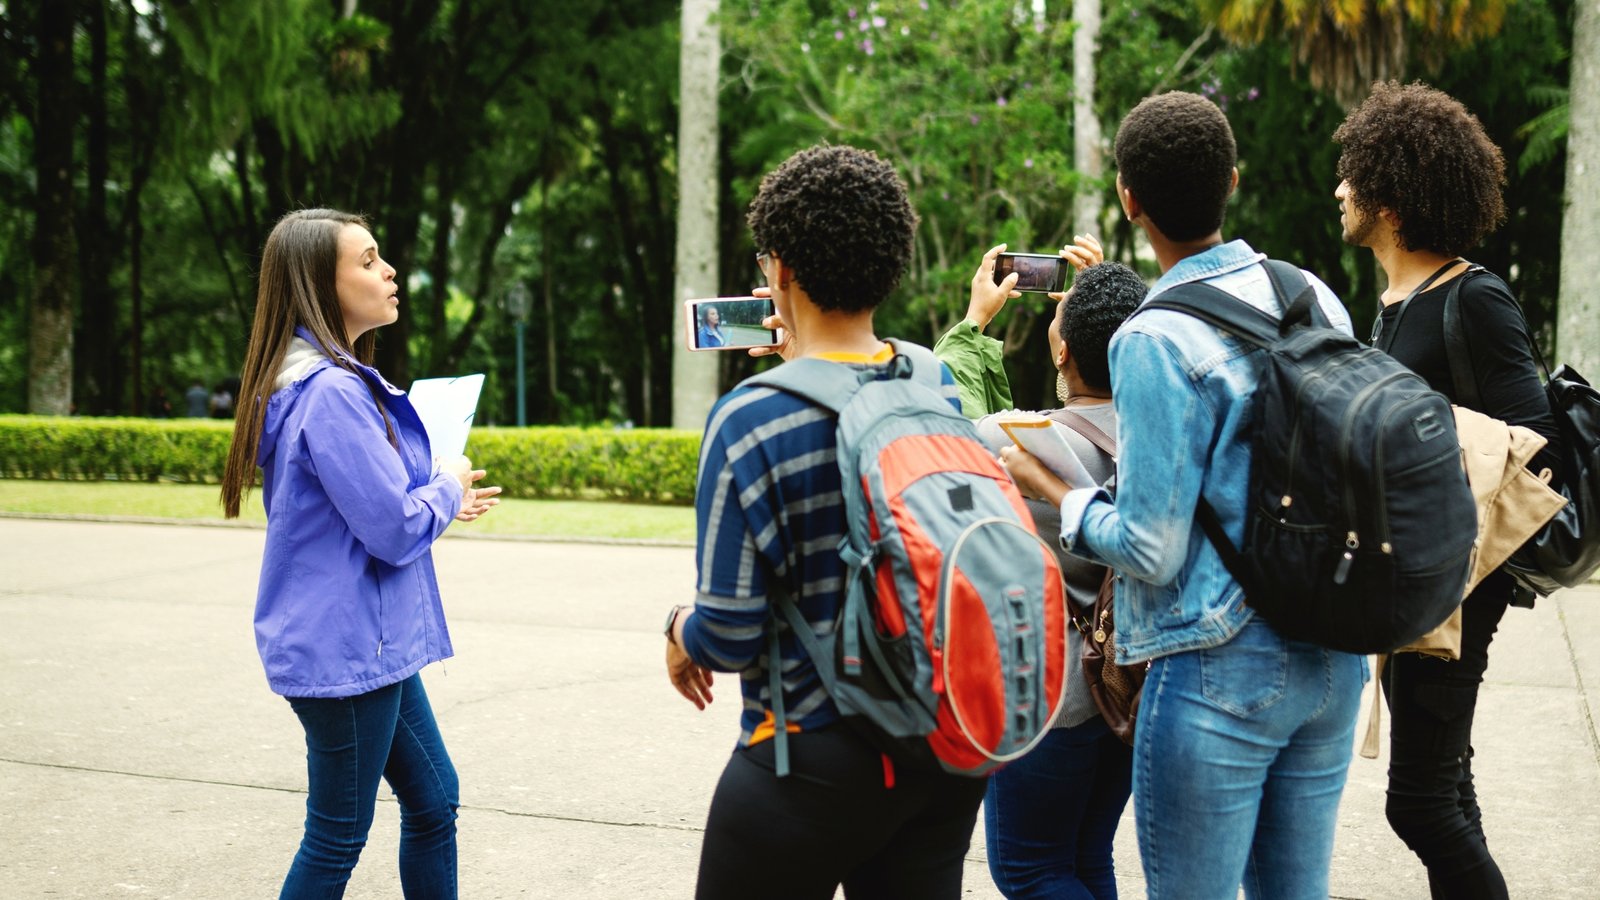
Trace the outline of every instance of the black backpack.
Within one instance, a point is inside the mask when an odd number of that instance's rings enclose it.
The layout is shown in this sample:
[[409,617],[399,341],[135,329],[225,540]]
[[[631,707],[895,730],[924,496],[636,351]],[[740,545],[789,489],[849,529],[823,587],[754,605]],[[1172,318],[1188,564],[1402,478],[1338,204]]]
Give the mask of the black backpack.
[[[1313,288],[1295,266],[1270,259],[1265,265],[1284,315],[1278,320],[1223,291],[1202,283],[1188,283],[1165,292],[1138,310],[1167,309],[1197,317],[1265,351],[1254,399],[1252,458],[1244,543],[1235,550],[1203,495],[1196,516],[1229,571],[1244,589],[1246,601],[1285,637],[1352,653],[1385,653],[1409,643],[1443,622],[1461,603],[1478,526],[1474,501],[1461,462],[1453,415],[1447,399],[1401,363],[1332,327],[1316,302]],[[1285,284],[1299,287],[1291,303]]]
[[[1562,440],[1562,469],[1557,487],[1569,501],[1543,529],[1504,564],[1523,590],[1546,596],[1561,588],[1581,585],[1600,568],[1600,392],[1569,366],[1561,365],[1552,374],[1529,334],[1530,350],[1545,377],[1545,391]],[[1464,281],[1487,270],[1474,264],[1452,283],[1444,304],[1444,345],[1458,402],[1470,408],[1481,410],[1481,397],[1468,343],[1458,294]]]

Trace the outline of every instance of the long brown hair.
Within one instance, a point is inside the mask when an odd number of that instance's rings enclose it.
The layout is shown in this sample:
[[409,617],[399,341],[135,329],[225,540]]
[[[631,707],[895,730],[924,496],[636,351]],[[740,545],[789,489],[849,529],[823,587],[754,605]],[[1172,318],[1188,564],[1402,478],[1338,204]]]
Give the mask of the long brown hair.
[[339,233],[348,225],[367,226],[360,216],[329,209],[309,209],[290,212],[280,219],[266,241],[261,262],[254,320],[243,366],[233,433],[222,481],[221,498],[226,518],[238,517],[242,496],[255,484],[259,447],[266,407],[296,327],[303,325],[338,366],[354,371],[344,355],[370,365],[375,347],[375,331],[368,331],[351,345],[345,330],[336,284]]

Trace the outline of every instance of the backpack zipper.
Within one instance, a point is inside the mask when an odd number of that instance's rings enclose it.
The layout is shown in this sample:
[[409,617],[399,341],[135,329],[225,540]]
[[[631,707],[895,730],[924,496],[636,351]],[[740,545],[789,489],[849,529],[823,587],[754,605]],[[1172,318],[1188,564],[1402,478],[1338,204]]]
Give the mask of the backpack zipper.
[[[1346,411],[1341,424],[1339,446],[1340,464],[1339,468],[1347,530],[1345,545],[1346,549],[1335,569],[1334,584],[1343,584],[1353,563],[1354,553],[1360,546],[1354,485],[1350,475],[1350,463],[1354,427],[1359,414],[1376,392],[1392,383],[1410,377],[1410,372],[1395,372],[1366,386],[1356,394]],[[1380,465],[1375,465],[1376,482],[1374,486],[1379,496],[1379,508],[1383,508],[1384,476]],[[1375,464],[1381,463],[1381,428],[1378,443],[1379,455],[1375,456]],[[1384,538],[1383,547],[1389,548],[1386,529],[1380,529],[1380,536]],[[1386,516],[1380,511],[1380,521],[1386,522]]]

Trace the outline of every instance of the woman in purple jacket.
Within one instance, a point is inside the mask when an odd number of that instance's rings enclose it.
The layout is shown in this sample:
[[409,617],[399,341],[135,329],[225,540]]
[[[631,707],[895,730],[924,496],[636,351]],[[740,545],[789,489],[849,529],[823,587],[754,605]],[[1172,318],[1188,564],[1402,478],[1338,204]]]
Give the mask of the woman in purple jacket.
[[498,488],[473,488],[484,474],[463,457],[433,460],[425,430],[406,396],[371,367],[375,329],[398,318],[398,285],[361,218],[332,210],[301,210],[281,218],[266,242],[261,263],[255,320],[241,376],[240,402],[221,490],[226,516],[235,517],[259,465],[268,524],[255,616],[256,641],[271,689],[287,698],[305,730],[309,787],[304,837],[281,890],[281,898],[340,897],[367,838],[380,777],[390,782],[401,809],[400,876],[406,898],[456,898],[456,815],[459,786],[418,673],[427,664],[453,655],[429,549],[453,519],[471,521],[495,505]]

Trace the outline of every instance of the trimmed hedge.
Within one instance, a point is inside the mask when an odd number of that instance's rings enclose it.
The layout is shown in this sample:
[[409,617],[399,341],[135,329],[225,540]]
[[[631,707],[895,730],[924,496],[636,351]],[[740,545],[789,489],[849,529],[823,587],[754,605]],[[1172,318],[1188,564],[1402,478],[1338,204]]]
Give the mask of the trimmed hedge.
[[[601,498],[644,502],[693,503],[700,435],[695,432],[660,429],[628,429],[528,427],[473,429],[468,450],[475,466],[489,471],[489,482],[503,487],[507,496],[531,498]],[[0,477],[41,479],[170,481],[218,483],[231,436],[232,422],[201,419],[76,418],[0,415]]]

